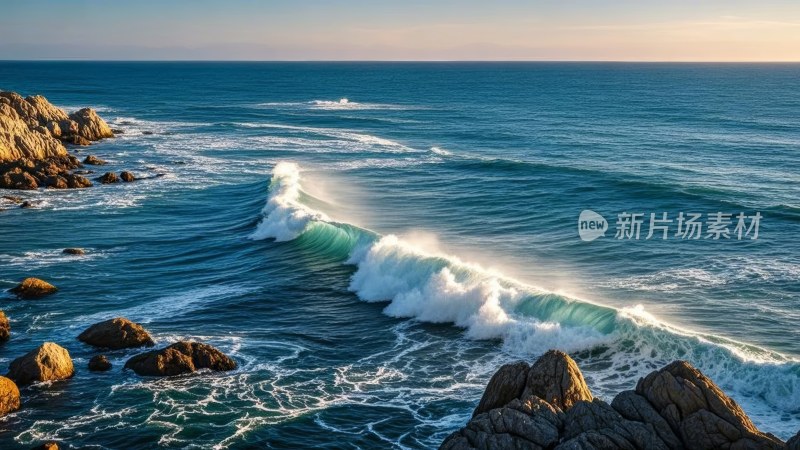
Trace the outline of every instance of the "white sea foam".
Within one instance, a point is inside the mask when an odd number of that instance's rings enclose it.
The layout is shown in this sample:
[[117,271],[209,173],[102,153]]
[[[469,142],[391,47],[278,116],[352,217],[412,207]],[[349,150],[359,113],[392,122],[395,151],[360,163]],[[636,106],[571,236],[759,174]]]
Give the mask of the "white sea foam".
[[421,107],[416,107],[409,105],[379,103],[361,102],[353,101],[347,98],[342,98],[335,100],[320,100],[318,99],[306,102],[266,102],[255,105],[256,108],[274,108],[278,109],[283,108],[322,110],[395,110],[422,109]]

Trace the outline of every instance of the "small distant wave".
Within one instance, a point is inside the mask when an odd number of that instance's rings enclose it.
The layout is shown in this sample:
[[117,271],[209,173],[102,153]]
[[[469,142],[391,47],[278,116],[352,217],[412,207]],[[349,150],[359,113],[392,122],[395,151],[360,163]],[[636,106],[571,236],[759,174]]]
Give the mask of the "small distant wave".
[[317,99],[306,102],[268,102],[256,104],[256,107],[263,108],[294,108],[318,110],[401,110],[424,109],[420,107],[415,107],[407,105],[379,103],[361,102],[353,101],[347,98],[341,98],[337,100],[321,100]]
[[[609,383],[616,390],[632,387],[640,377],[676,358],[689,360],[727,389],[756,417],[765,417],[764,429],[785,434],[790,430],[767,418],[779,412],[790,415],[797,414],[796,405],[800,403],[800,362],[772,351],[722,337],[679,328],[653,317],[640,306],[618,309],[550,292],[515,280],[493,270],[461,260],[454,255],[428,252],[395,235],[383,235],[348,224],[331,221],[327,216],[305,205],[313,199],[302,191],[299,165],[281,162],[275,167],[264,217],[250,238],[286,241],[297,239],[298,244],[356,266],[349,287],[362,301],[388,303],[383,312],[390,316],[435,323],[450,323],[464,329],[467,337],[480,340],[499,339],[508,353],[523,356],[535,355],[555,346],[591,361],[602,359],[602,363],[586,371],[598,392],[605,392]],[[794,427],[800,417],[793,417],[790,427]],[[707,273],[697,272],[694,277],[706,277]]]
[[103,250],[98,250],[90,248],[85,248],[86,253],[82,255],[69,255],[63,253],[63,249],[54,249],[25,252],[21,254],[0,254],[0,266],[25,268],[36,267],[45,267],[60,264],[83,262],[106,258],[112,255],[119,249]]
[[442,156],[452,156],[452,152],[435,146],[430,149],[432,153]]

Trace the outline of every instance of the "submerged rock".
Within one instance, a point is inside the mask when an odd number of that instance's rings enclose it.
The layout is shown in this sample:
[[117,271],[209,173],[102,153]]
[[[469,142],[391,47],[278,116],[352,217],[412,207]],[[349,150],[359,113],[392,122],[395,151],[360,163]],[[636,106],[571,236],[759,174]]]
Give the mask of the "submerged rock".
[[7,342],[10,338],[10,324],[9,320],[5,314],[4,311],[0,310],[0,343]]
[[53,294],[58,290],[56,287],[38,278],[29,277],[25,279],[15,287],[10,290],[10,292],[23,299],[33,299],[42,297]]
[[449,450],[501,449],[604,450],[626,449],[631,450],[745,450],[794,448],[800,445],[800,436],[785,444],[770,434],[760,432],[734,401],[725,395],[712,381],[686,362],[677,361],[643,378],[635,390],[620,393],[610,405],[592,396],[575,362],[562,352],[549,351],[531,366],[523,362],[505,365],[492,377],[472,418],[465,427],[447,437],[439,448]]
[[85,255],[85,251],[81,248],[67,248],[62,251],[63,254],[72,255]]
[[125,318],[120,317],[97,323],[89,327],[78,336],[78,340],[93,346],[114,349],[131,348],[147,346],[153,346],[154,342],[148,332],[140,325]]
[[74,374],[74,368],[73,363],[68,351],[64,348],[52,342],[47,342],[23,356],[16,359],[11,362],[7,376],[13,380],[18,384],[23,385],[35,382],[51,381],[71,378]]
[[20,408],[20,393],[18,387],[11,379],[0,376],[0,417],[1,417]]
[[59,445],[55,442],[51,441],[42,444],[38,446],[32,448],[31,450],[59,450]]
[[90,371],[107,371],[111,369],[113,365],[109,361],[106,356],[102,355],[97,355],[93,357],[89,360],[88,367]]
[[125,368],[132,369],[135,373],[145,376],[170,376],[190,373],[200,369],[210,369],[216,371],[228,371],[236,368],[236,363],[229,357],[210,345],[194,342],[181,341],[160,350],[155,350],[132,357],[125,363]]

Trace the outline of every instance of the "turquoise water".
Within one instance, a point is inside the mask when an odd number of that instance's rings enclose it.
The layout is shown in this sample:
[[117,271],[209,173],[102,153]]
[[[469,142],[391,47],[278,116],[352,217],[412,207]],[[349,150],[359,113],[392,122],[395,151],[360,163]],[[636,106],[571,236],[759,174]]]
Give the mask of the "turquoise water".
[[[62,290],[35,303],[1,299],[15,334],[0,350],[0,367],[46,340],[67,346],[79,370],[73,380],[23,389],[24,409],[0,420],[2,448],[26,448],[45,439],[110,448],[299,448],[431,448],[467,420],[491,374],[500,364],[520,358],[531,360],[548,348],[567,349],[579,362],[594,393],[607,400],[668,360],[687,359],[713,378],[743,406],[760,428],[786,438],[800,429],[800,313],[800,245],[796,239],[800,217],[800,65],[369,63],[0,63],[0,89],[40,94],[68,110],[92,104],[123,135],[80,150],[110,160],[109,170],[131,170],[145,181],[76,191],[13,193],[40,202],[35,209],[8,209],[0,214],[0,287],[9,288],[26,275],[48,279]],[[160,346],[185,337],[211,343],[231,355],[241,366],[234,372],[153,380],[120,371],[132,351],[107,352],[115,368],[111,373],[92,374],[84,367],[95,351],[74,339],[87,325],[119,314],[145,324]],[[669,214],[684,212],[762,214],[758,239],[644,240],[614,240],[615,221],[621,212]],[[578,215],[589,208],[610,222],[607,235],[589,243],[578,238]],[[86,257],[65,257],[59,252],[68,245],[87,248]]]

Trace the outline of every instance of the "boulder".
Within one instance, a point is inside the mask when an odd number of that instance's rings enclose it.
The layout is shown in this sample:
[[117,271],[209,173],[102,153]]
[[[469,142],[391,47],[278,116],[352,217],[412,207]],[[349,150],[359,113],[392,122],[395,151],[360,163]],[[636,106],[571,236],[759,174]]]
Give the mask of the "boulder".
[[787,450],[800,450],[800,430],[796,435],[788,440],[786,444]]
[[661,369],[650,374],[638,382],[635,392],[647,400],[666,422],[688,450],[720,448],[752,449],[783,449],[785,445],[773,436],[760,432],[736,402],[725,394],[716,384],[687,362],[683,361],[676,361]]
[[93,183],[88,179],[80,175],[74,174],[70,174],[66,176],[66,178],[69,188],[85,188],[93,186]]
[[36,179],[30,174],[19,168],[16,168],[5,172],[0,175],[0,188],[8,189],[29,190],[35,190],[39,187]]
[[91,108],[83,108],[69,115],[69,119],[78,124],[78,135],[87,140],[92,141],[114,137],[112,130],[104,120],[98,116],[95,110]]
[[593,397],[580,370],[574,360],[565,353],[557,350],[549,350],[532,365],[528,373],[523,397],[534,395],[564,410],[568,409],[578,401],[591,401]]
[[42,444],[38,446],[32,448],[31,450],[59,450],[59,445],[55,442],[51,441]]
[[5,311],[0,310],[0,343],[7,342],[10,338],[10,323],[7,317],[4,312]]
[[207,344],[192,342],[180,341],[165,348],[144,353],[130,358],[125,365],[125,369],[132,369],[135,373],[145,376],[170,376],[188,373],[205,368],[217,371],[228,371],[236,368],[236,363],[230,358],[217,349]]
[[72,255],[85,255],[85,251],[81,248],[65,248],[62,252],[63,254]]
[[102,176],[96,179],[103,184],[111,184],[115,183],[120,182],[120,180],[116,173],[112,172],[107,172]]
[[90,345],[98,347],[113,349],[133,348],[147,346],[153,346],[154,342],[148,332],[140,325],[122,317],[119,317],[94,324],[89,327],[78,336],[79,340]]
[[38,278],[29,277],[25,279],[16,286],[9,291],[21,299],[34,299],[53,294],[58,290],[56,287]]
[[107,371],[111,369],[112,365],[105,355],[97,355],[92,357],[88,363],[88,367],[90,371]]
[[11,379],[0,376],[0,417],[1,417],[20,408],[20,393],[18,387]]
[[88,155],[83,161],[83,163],[91,165],[103,165],[107,164],[107,162],[96,157],[92,155]]
[[122,171],[120,174],[120,178],[125,182],[131,182],[135,181],[135,177],[131,172],[127,171]]
[[52,342],[47,342],[23,356],[16,359],[11,362],[7,376],[16,382],[17,384],[22,385],[38,382],[60,380],[69,378],[74,375],[74,370],[73,363],[68,351],[62,347]]

